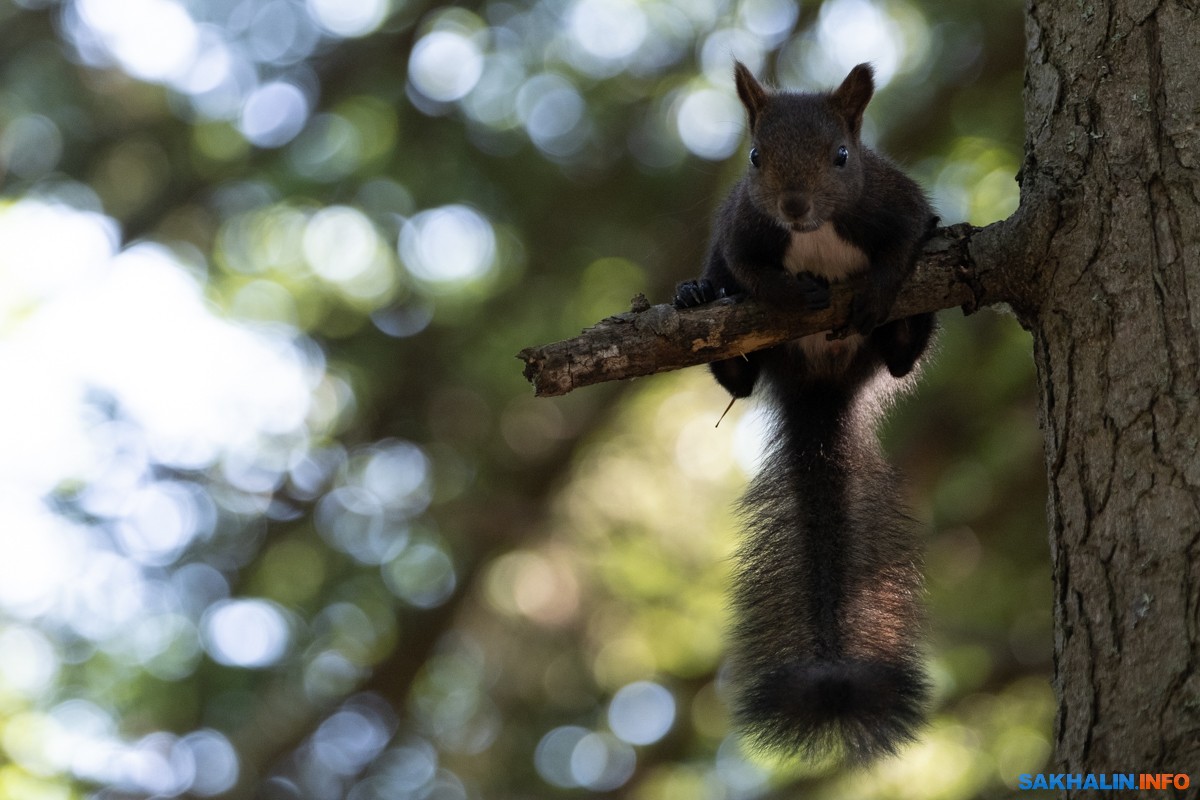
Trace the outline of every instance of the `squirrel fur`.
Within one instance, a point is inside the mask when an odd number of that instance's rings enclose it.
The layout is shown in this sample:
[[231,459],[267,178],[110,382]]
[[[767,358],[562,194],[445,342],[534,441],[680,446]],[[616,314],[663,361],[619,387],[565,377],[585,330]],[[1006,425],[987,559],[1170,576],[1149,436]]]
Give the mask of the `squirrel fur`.
[[750,168],[719,210],[703,277],[679,284],[674,304],[684,307],[745,295],[783,308],[801,310],[827,307],[830,283],[849,281],[854,289],[848,330],[818,335],[711,365],[716,380],[737,399],[760,387],[774,416],[775,440],[740,507],[747,527],[737,560],[731,662],[736,720],[754,743],[766,749],[815,757],[834,754],[858,763],[894,753],[923,725],[929,690],[918,642],[922,621],[920,556],[912,521],[902,509],[897,477],[882,456],[876,429],[892,398],[908,386],[935,327],[930,313],[887,322],[889,311],[936,219],[922,189],[893,164],[861,144],[862,115],[874,91],[873,69],[860,63],[832,93],[767,91],[740,61],[734,65],[738,95],[747,112],[751,137]]

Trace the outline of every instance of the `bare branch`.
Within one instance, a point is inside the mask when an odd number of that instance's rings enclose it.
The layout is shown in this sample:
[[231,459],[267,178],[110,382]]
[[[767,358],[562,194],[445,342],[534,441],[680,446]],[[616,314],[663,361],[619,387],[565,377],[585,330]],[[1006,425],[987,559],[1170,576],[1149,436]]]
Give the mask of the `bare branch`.
[[[670,305],[650,305],[642,298],[635,298],[634,310],[603,320],[572,339],[524,350],[517,356],[525,361],[524,375],[534,386],[536,396],[560,396],[583,386],[663,372],[746,354],[804,336],[845,327],[853,291],[850,285],[833,286],[830,308],[808,313],[785,312],[753,300],[721,301],[692,309],[678,310]],[[969,250],[972,237],[983,229],[961,224],[938,230],[928,243],[915,270],[893,305],[891,319],[960,306],[966,311],[1004,299],[998,292],[985,288],[988,276],[975,266]]]

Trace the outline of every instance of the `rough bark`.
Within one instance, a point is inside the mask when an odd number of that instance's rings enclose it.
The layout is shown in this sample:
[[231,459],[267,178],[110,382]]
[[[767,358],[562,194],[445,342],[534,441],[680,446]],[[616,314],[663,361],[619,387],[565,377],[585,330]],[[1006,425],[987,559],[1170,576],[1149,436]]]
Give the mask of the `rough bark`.
[[1026,155],[1021,211],[1012,227],[1028,235],[1010,248],[1025,247],[1023,283],[1033,289],[1017,306],[1034,337],[1050,490],[1049,517],[1055,581],[1057,754],[1063,772],[1193,772],[1193,798],[1200,760],[1200,180],[1200,20],[1194,3],[1127,0],[1084,4],[1031,2],[1027,6]]

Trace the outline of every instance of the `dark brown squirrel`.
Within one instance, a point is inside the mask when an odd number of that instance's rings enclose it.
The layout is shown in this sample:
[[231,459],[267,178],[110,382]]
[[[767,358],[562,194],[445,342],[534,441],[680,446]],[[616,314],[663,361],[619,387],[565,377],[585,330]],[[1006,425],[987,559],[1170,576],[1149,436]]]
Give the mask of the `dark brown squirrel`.
[[897,752],[923,725],[929,690],[918,641],[922,623],[920,555],[912,521],[903,510],[896,476],[882,456],[876,429],[892,398],[912,383],[914,367],[928,346],[935,324],[931,313],[884,322],[936,219],[922,189],[890,162],[861,144],[863,113],[874,91],[873,67],[860,63],[832,93],[768,92],[739,61],[734,71],[738,94],[747,111],[751,141],[749,170],[719,210],[702,279],[680,283],[674,305],[685,307],[746,295],[786,309],[810,310],[829,306],[829,284],[847,281],[854,287],[849,330],[818,335],[710,365],[718,382],[736,398],[746,397],[761,383],[774,418],[775,440],[740,506],[747,527],[736,563],[731,668],[736,719],[754,743],[766,749],[815,757],[834,754],[859,763]]

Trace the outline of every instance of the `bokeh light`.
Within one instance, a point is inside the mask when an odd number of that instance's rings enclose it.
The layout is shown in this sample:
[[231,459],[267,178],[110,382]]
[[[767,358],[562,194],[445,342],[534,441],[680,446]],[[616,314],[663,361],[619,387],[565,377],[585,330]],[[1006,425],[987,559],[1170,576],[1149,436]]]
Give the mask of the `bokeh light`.
[[215,604],[206,611],[202,623],[206,647],[214,659],[221,663],[237,667],[258,668],[269,666],[277,662],[287,650],[290,639],[287,621],[277,606],[263,600],[227,600]]
[[449,102],[461,99],[474,87],[480,78],[483,68],[483,56],[473,38],[456,31],[446,30],[434,30],[425,36],[414,46],[409,64],[409,79],[417,90],[430,99],[441,102]]
[[877,86],[886,86],[899,67],[903,53],[901,49],[903,40],[887,13],[871,0],[834,0],[822,6],[817,28],[817,35],[825,62],[817,61],[813,66],[827,65],[813,77],[818,82],[837,84],[858,62],[870,61],[874,67]]
[[[745,115],[730,82],[731,59],[740,57],[768,83],[822,88],[872,59],[885,86],[876,108],[906,104],[933,120],[927,99],[965,104],[953,84],[970,85],[995,54],[983,47],[985,29],[911,0],[485,2],[472,10],[394,0],[0,0],[0,23],[11,40],[0,77],[0,796],[61,797],[480,798],[497,792],[743,798],[778,790],[795,777],[731,736],[722,673],[725,588],[735,544],[727,516],[766,441],[764,417],[741,402],[714,432],[719,394],[700,373],[642,383],[612,398],[533,399],[524,389],[510,356],[627,307],[632,293],[660,299],[743,157]],[[946,752],[1000,769],[1027,769],[1046,760],[1045,693],[1014,691],[1018,722],[977,688],[1010,649],[1020,665],[1044,662],[1039,615],[996,613],[1002,636],[989,646],[936,655],[948,698],[975,691],[978,712],[969,724],[934,729],[934,745],[888,777],[820,777],[840,796],[901,796],[892,786]],[[994,556],[977,508],[1002,506],[996,465],[1037,449],[1037,439],[983,444],[934,492],[931,513],[956,527],[934,533],[935,593],[989,578],[997,596],[1041,591],[1017,555]],[[1000,116],[980,122],[960,108],[945,144],[916,146],[896,139],[946,217],[988,221],[1015,205],[1018,156]],[[946,771],[939,792],[996,789],[977,770]],[[988,365],[989,397],[1020,395],[1005,379],[1025,364]]]
[[277,147],[293,139],[303,128],[309,112],[308,102],[303,92],[295,85],[282,81],[277,81],[259,87],[249,94],[241,111],[240,129],[251,143],[261,147]]
[[335,35],[343,37],[353,37],[364,36],[377,28],[385,18],[389,5],[387,0],[353,0],[349,3],[344,0],[307,0],[307,7],[314,20],[325,30]]
[[294,84],[277,78],[279,68],[300,64],[318,52],[323,36],[336,39],[365,36],[382,25],[391,9],[387,0],[357,0],[350,2],[272,0],[194,5],[167,0],[69,0],[64,5],[64,33],[86,63],[99,66],[113,64],[140,80],[164,84],[183,94],[194,113],[212,119],[239,119],[239,128],[250,142],[260,147],[277,147],[295,137],[308,118],[310,99]]
[[228,791],[235,783],[238,776],[238,764],[236,754],[227,739],[216,731],[202,729],[180,738],[180,745],[188,750],[195,765],[194,777],[188,790],[193,794],[204,796],[216,796]]
[[746,0],[739,4],[738,17],[748,32],[756,36],[768,46],[775,46],[782,42],[791,31],[799,15],[799,4],[788,0]]
[[432,608],[442,604],[449,598],[458,583],[453,561],[444,549],[431,542],[417,542],[406,548],[396,557],[383,567],[383,577],[386,584],[398,597],[419,608]]
[[379,755],[391,737],[395,727],[395,716],[386,703],[376,696],[364,695],[351,698],[338,710],[324,720],[312,736],[312,754],[322,765],[338,774],[354,775]]
[[76,0],[75,6],[82,20],[103,46],[129,74],[147,81],[170,82],[185,75],[198,51],[199,32],[195,21],[181,4],[168,0]]
[[624,686],[614,694],[608,709],[608,722],[614,733],[625,742],[637,745],[646,745],[658,741],[669,731],[674,721],[675,711],[674,698],[666,688],[654,682],[641,681]]
[[583,146],[582,136],[586,105],[578,90],[564,77],[551,73],[543,73],[527,79],[516,94],[516,111],[530,138],[541,150],[551,156],[568,157],[578,152]]
[[399,249],[405,265],[415,277],[434,285],[458,283],[478,279],[495,267],[496,241],[494,230],[488,220],[477,211],[469,207],[456,204],[421,212],[406,223],[400,234]]
[[563,726],[550,731],[543,736],[535,751],[535,765],[538,772],[545,781],[560,788],[572,788],[580,786],[580,782],[573,772],[571,762],[575,749],[590,733],[587,729],[577,726]]
[[581,737],[572,750],[569,761],[572,778],[579,785],[596,792],[612,791],[624,785],[632,775],[636,766],[636,755],[630,746],[609,734],[593,732]]
[[542,778],[552,785],[562,788],[583,787],[597,792],[612,791],[623,785],[631,776],[636,766],[636,755],[630,746],[609,734],[593,732],[579,726],[563,726],[550,731],[540,740],[535,753],[535,765]]
[[567,16],[567,29],[573,41],[589,55],[602,61],[615,62],[617,66],[631,58],[644,42],[648,31],[646,15],[638,5],[630,0],[576,0]]
[[207,495],[181,482],[163,481],[144,485],[132,491],[125,499],[128,504],[114,530],[114,538],[126,555],[143,564],[160,566],[174,562],[196,537],[204,537],[211,533],[215,520],[215,510],[210,504]]
[[9,172],[22,179],[34,179],[49,173],[58,163],[63,153],[63,139],[59,128],[51,119],[39,114],[26,114],[9,121],[0,133],[0,161]]
[[308,220],[303,234],[303,249],[308,263],[316,274],[331,282],[339,284],[349,294],[366,299],[387,298],[395,287],[395,277],[388,257],[388,249],[369,220],[358,209],[342,206],[332,206],[319,211]]
[[676,115],[676,129],[683,143],[692,153],[709,160],[720,160],[728,157],[742,140],[745,111],[734,95],[729,91],[710,88],[699,88],[685,94],[678,104]]
[[0,629],[0,693],[16,693],[31,698],[36,698],[52,685],[58,674],[58,656],[51,642],[36,629],[16,626]]

